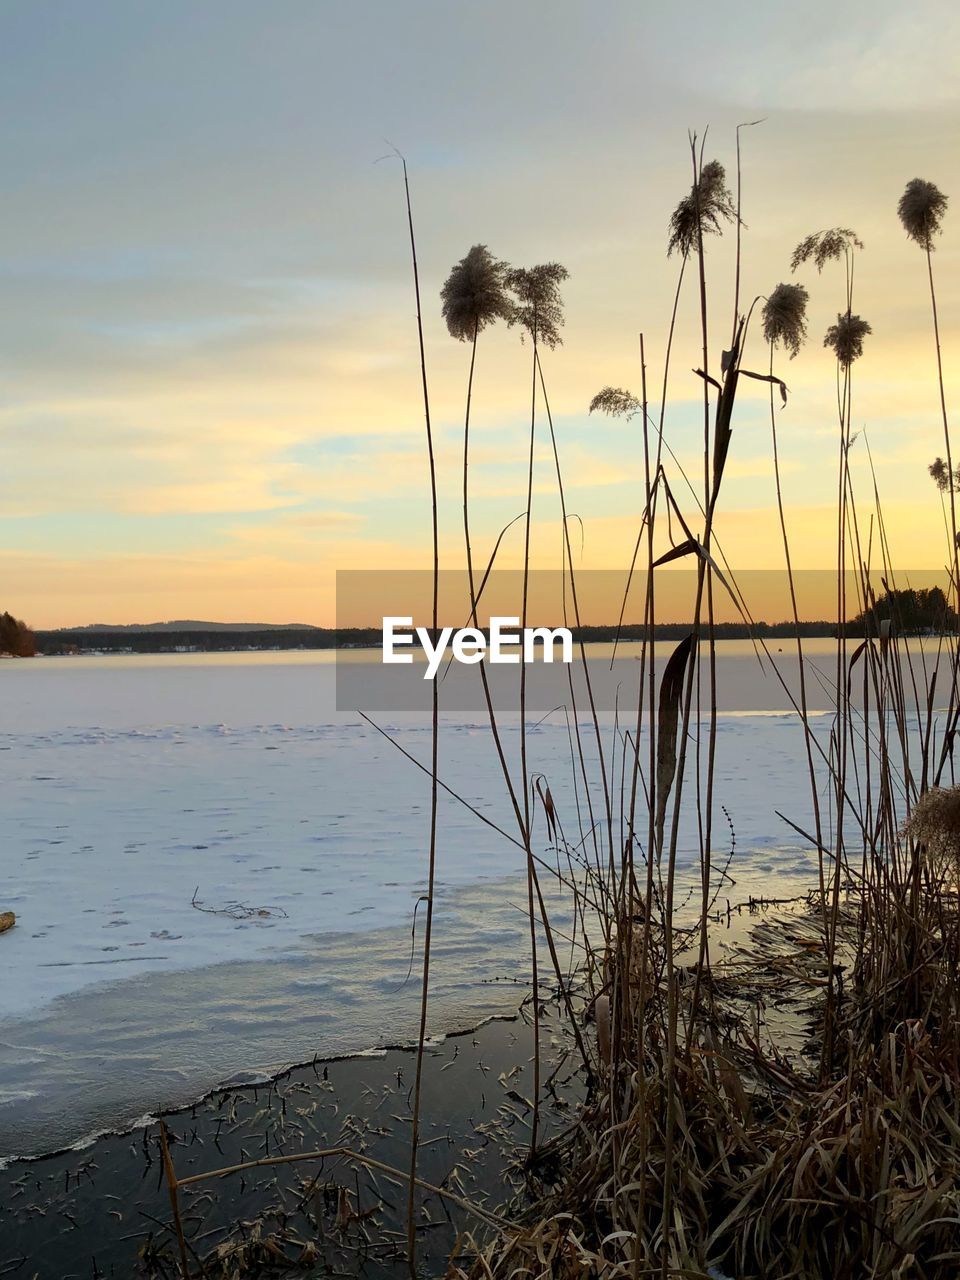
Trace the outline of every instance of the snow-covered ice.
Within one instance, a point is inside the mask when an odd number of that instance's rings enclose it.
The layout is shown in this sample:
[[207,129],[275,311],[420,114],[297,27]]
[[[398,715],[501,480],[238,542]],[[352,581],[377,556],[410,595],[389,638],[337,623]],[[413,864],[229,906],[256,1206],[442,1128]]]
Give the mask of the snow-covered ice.
[[[425,886],[429,779],[356,714],[333,712],[334,665],[324,653],[46,659],[0,667],[0,767],[2,774],[0,908],[17,911],[18,927],[0,941],[0,1155],[44,1150],[198,1093],[239,1072],[259,1072],[314,1055],[352,1051],[409,1038],[415,1028],[416,980],[407,981],[414,907]],[[465,1024],[516,999],[512,983],[526,974],[521,851],[445,793],[441,796],[438,934],[432,1025],[439,1030]],[[720,717],[715,840],[721,861],[730,836],[722,805],[737,836],[731,898],[800,892],[812,882],[812,862],[774,808],[804,818],[808,807],[800,726],[793,715],[755,715]],[[454,790],[509,832],[510,812],[488,732],[476,715],[445,723],[441,775]],[[546,774],[569,832],[574,826],[567,724],[549,720],[530,734],[531,768]],[[429,758],[429,727],[400,717],[387,726],[407,752],[425,763]],[[697,836],[693,823],[682,839],[682,865],[693,868]],[[244,919],[215,911],[232,903],[258,910]],[[511,760],[518,754],[515,727],[503,735]]]

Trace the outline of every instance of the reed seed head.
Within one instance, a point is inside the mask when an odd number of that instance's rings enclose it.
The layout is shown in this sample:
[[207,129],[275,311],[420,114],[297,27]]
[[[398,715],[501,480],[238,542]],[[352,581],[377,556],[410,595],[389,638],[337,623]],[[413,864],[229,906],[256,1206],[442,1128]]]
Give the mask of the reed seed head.
[[955,866],[960,863],[960,786],[948,787],[932,787],[918,798],[909,817],[903,825],[902,834],[925,847],[929,854],[936,858],[948,858]]
[[955,492],[960,492],[960,467],[956,468],[953,474],[952,481],[950,471],[945,460],[938,456],[928,468],[928,472],[941,492],[949,492],[952,487]]
[[475,245],[452,269],[441,291],[442,313],[451,336],[461,341],[472,341],[476,334],[499,319],[510,321],[514,308],[505,288],[507,265],[494,257],[484,244]]
[[790,359],[795,358],[806,337],[806,309],[809,295],[805,287],[799,284],[781,283],[769,294],[762,311],[763,331],[766,341],[774,346],[781,345],[790,352]]
[[684,257],[693,249],[698,249],[701,235],[722,234],[722,222],[734,221],[737,217],[733,198],[727,186],[724,167],[717,161],[711,161],[702,167],[698,180],[687,195],[680,201],[671,217],[669,226],[668,257],[678,250]]
[[560,331],[564,323],[563,306],[559,286],[570,274],[560,263],[551,262],[528,268],[511,268],[506,271],[505,284],[515,298],[508,324],[517,323],[528,333],[535,344],[553,349],[562,343]]
[[933,183],[923,179],[916,178],[908,182],[898,204],[898,215],[908,237],[927,251],[933,251],[933,237],[941,232],[943,219],[948,203],[948,197]]
[[829,328],[825,336],[823,345],[833,350],[840,365],[845,369],[849,369],[853,362],[863,354],[863,338],[872,332],[871,325],[858,315],[854,315],[849,312],[838,314],[837,323]]
[[791,258],[791,271],[795,272],[799,266],[812,260],[819,274],[827,262],[843,258],[857,249],[863,250],[864,245],[851,229],[838,227],[818,232],[808,236],[798,244]]
[[624,389],[607,386],[595,395],[591,401],[589,407],[589,413],[601,412],[614,417],[630,418],[641,408],[640,401],[631,393]]

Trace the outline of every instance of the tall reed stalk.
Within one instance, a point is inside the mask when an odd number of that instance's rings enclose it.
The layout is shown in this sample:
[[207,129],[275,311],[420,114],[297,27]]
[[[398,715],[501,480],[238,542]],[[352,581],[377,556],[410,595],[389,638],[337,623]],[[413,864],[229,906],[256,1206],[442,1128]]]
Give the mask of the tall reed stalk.
[[[531,345],[530,417],[524,538],[520,627],[522,632],[528,625],[533,486],[536,434],[538,359],[540,345],[553,348],[560,344],[563,313],[559,287],[569,274],[559,263],[547,263],[530,268],[512,268],[507,275],[507,284],[515,299],[514,322],[521,326]],[[537,918],[534,904],[536,876],[531,837],[531,781],[528,763],[527,720],[527,665],[525,651],[520,658],[519,716],[521,782],[523,789],[523,828],[526,847],[528,908],[531,948],[531,976],[533,995],[534,1048],[533,1111],[531,1121],[530,1154],[535,1154],[538,1141],[540,1106],[541,1058],[539,968],[537,950]]]
[[938,389],[946,458],[946,467],[950,482],[948,486],[950,505],[950,563],[956,601],[960,601],[960,580],[956,570],[958,554],[958,531],[952,447],[945,393],[938,309],[932,262],[935,238],[942,233],[942,223],[949,200],[934,183],[916,177],[907,184],[898,204],[898,214],[907,236],[925,252],[935,343]]
[[[439,683],[434,679],[431,691],[431,785],[429,831],[428,876],[419,1025],[412,1107],[409,1179],[407,1193],[407,1258],[411,1277],[417,1277],[415,1200],[420,1132],[423,1070],[426,1035],[436,873],[438,809]],[[432,599],[431,620],[433,635],[437,633],[439,625],[439,516],[436,468],[422,316],[420,282],[409,179],[406,158],[401,157],[416,306],[418,344],[430,482],[432,549]]]
[[772,450],[778,515],[793,619],[796,630],[795,637],[798,667],[800,714],[804,733],[804,744],[811,790],[818,871],[818,884],[821,903],[826,904],[826,888],[824,858],[824,837],[807,692],[806,666],[801,635],[799,609],[784,505],[777,434],[777,412],[775,402],[774,361],[775,349],[780,345],[788,351],[791,360],[796,358],[806,337],[806,312],[809,296],[805,286],[781,282],[765,300],[762,313],[763,333],[769,345],[769,367],[770,385],[769,400]]

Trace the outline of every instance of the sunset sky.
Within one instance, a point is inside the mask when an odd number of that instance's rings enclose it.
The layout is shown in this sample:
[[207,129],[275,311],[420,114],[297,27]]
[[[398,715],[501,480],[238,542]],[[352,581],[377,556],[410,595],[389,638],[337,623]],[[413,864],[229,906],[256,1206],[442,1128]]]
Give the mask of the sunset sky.
[[[854,307],[874,328],[854,377],[854,472],[866,514],[872,501],[864,440],[869,440],[894,555],[903,569],[938,568],[945,558],[942,505],[925,467],[943,449],[925,257],[902,233],[895,206],[907,179],[928,177],[954,198],[934,257],[949,405],[960,394],[960,14],[948,3],[660,4],[531,0],[477,3],[304,0],[95,0],[54,4],[7,0],[0,4],[0,265],[0,604],[38,627],[183,618],[333,624],[336,568],[428,567],[430,527],[416,329],[401,176],[386,139],[410,162],[440,475],[444,561],[454,567],[461,552],[459,453],[468,349],[447,336],[437,296],[450,266],[477,241],[519,266],[555,259],[568,267],[564,345],[544,360],[572,509],[583,519],[586,568],[625,567],[636,535],[642,471],[638,426],[588,417],[588,401],[607,382],[639,391],[638,334],[645,333],[652,400],[657,400],[677,261],[666,259],[667,219],[691,181],[688,129],[709,130],[705,157],[720,159],[735,182],[735,125],[766,117],[743,135],[743,302],[788,279],[791,249],[807,233],[838,224],[854,228],[867,246],[857,263]],[[835,364],[820,342],[844,300],[841,267],[797,276],[811,290],[810,339],[796,361],[777,357],[791,397],[779,420],[784,486],[797,565],[820,569],[831,565],[837,457]],[[530,350],[502,327],[481,337],[474,405],[474,524],[481,557],[524,504]],[[717,539],[735,569],[780,566],[766,389],[757,383],[741,391]],[[695,476],[702,425],[695,278],[688,276],[666,414],[666,440]],[[714,363],[731,332],[734,236],[729,233],[706,250]],[[537,563],[555,563],[560,538],[550,458],[541,453],[535,498]],[[768,354],[756,329],[743,364],[764,370]],[[504,566],[518,563],[521,526],[504,545]]]

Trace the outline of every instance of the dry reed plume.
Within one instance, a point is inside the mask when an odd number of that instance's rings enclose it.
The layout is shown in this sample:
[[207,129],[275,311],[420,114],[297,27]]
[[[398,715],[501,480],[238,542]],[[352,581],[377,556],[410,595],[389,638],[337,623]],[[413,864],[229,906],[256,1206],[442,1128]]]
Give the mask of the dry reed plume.
[[508,321],[513,319],[514,310],[506,291],[505,280],[508,269],[507,265],[494,258],[485,245],[475,245],[452,269],[441,291],[442,313],[451,336],[462,342],[473,341],[476,335],[500,319]]
[[942,222],[949,200],[934,183],[916,177],[908,183],[898,203],[898,215],[909,238],[927,251],[932,251],[934,237],[942,233]]
[[851,229],[838,227],[825,230],[807,236],[799,243],[792,255],[790,265],[794,273],[802,265],[812,262],[820,274],[828,262],[844,259],[854,251],[863,249],[863,243]]
[[764,338],[773,347],[783,346],[789,353],[791,360],[797,356],[806,337],[806,310],[809,297],[807,290],[800,284],[779,283],[765,301],[761,314]]
[[529,268],[511,268],[506,272],[505,283],[514,296],[515,304],[508,322],[519,325],[536,345],[553,349],[562,343],[561,329],[564,323],[560,286],[568,277],[568,270],[554,261]]
[[689,193],[681,199],[671,216],[669,227],[668,256],[676,252],[684,256],[698,249],[699,242],[705,234],[721,235],[724,222],[732,222],[738,217],[733,198],[727,186],[725,168],[717,161],[710,161],[702,167]]
[[870,324],[858,315],[847,313],[838,315],[836,324],[830,326],[824,336],[823,345],[833,350],[839,364],[844,370],[848,370],[854,362],[862,356],[864,338],[872,332]]

